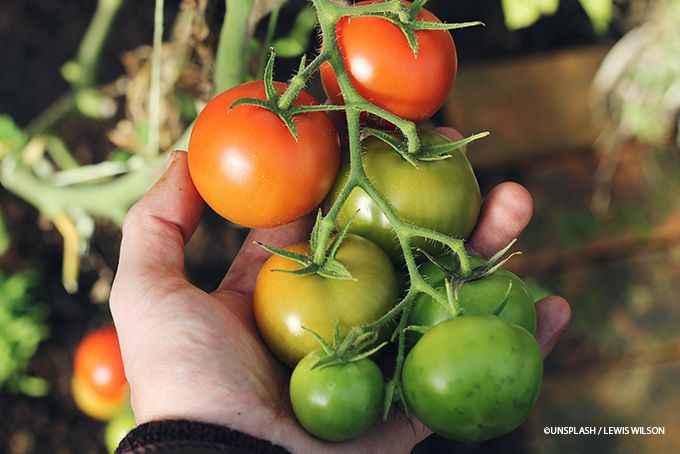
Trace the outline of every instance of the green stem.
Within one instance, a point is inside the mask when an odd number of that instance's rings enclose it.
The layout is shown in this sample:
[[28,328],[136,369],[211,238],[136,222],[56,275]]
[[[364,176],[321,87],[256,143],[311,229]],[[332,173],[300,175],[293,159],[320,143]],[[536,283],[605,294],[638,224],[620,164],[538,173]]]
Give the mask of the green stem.
[[163,25],[163,16],[164,0],[155,0],[154,22],[153,45],[149,97],[149,133],[147,145],[147,151],[149,156],[158,155],[160,130],[161,88],[162,53]]
[[247,59],[248,21],[254,0],[225,0],[225,13],[224,22],[221,30],[217,49],[215,75],[215,94],[218,94],[235,86],[245,81],[247,74]]
[[74,110],[75,106],[75,97],[73,92],[69,92],[56,100],[27,125],[25,129],[29,136],[36,136],[50,129],[66,115]]
[[327,60],[329,55],[326,52],[322,52],[301,71],[292,78],[289,85],[285,91],[280,97],[278,103],[278,109],[285,110],[289,108],[295,100],[300,91],[303,89],[311,75],[317,71],[323,62]]
[[261,52],[257,75],[257,79],[262,79],[264,75],[264,70],[275,31],[279,16],[283,3],[282,3],[275,6],[270,15],[268,23],[267,30]]
[[76,59],[76,63],[78,68],[78,76],[74,83],[74,87],[78,89],[91,86],[95,84],[100,58],[102,54],[102,49],[110,33],[113,24],[125,0],[99,0],[93,17],[84,36],[78,51]]
[[384,12],[388,11],[398,13],[402,12],[402,7],[401,0],[389,0],[382,3],[372,4],[359,6],[337,7],[337,10],[341,16],[348,16],[367,15]]
[[78,90],[92,86],[95,82],[101,54],[114,22],[125,0],[99,0],[94,14],[80,44],[75,60],[69,64],[75,73],[72,80],[72,90],[55,101],[47,108],[25,128],[29,136],[34,136],[42,133],[52,127],[66,115],[75,109],[75,94]]
[[[142,167],[104,184],[80,186],[57,187],[33,174],[30,169],[21,163],[19,156],[10,154],[0,164],[0,181],[2,185],[35,206],[41,212],[50,218],[59,212],[66,211],[71,207],[76,207],[94,216],[109,220],[121,226],[126,213],[130,206],[149,190],[161,173],[167,160],[167,154],[161,154],[149,161]],[[169,150],[186,150],[191,130],[190,126]],[[95,167],[90,167],[92,173],[100,170]]]

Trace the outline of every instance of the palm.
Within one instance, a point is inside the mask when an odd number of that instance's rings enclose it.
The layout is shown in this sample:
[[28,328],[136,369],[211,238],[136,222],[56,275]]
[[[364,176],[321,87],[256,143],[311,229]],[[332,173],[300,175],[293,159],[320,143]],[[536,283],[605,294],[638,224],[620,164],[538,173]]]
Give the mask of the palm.
[[[111,298],[111,307],[118,331],[136,417],[139,423],[159,419],[178,418],[217,423],[266,439],[298,452],[337,449],[341,451],[406,450],[429,433],[418,421],[412,422],[400,417],[375,425],[370,432],[351,442],[351,446],[325,444],[306,434],[296,422],[288,401],[287,383],[288,372],[269,352],[257,332],[252,311],[251,296],[256,275],[266,257],[263,250],[251,243],[255,240],[282,247],[306,238],[309,230],[308,218],[278,229],[253,231],[218,289],[211,295],[189,284],[183,276],[183,247],[200,220],[203,204],[190,181],[184,155],[175,160],[166,174],[146,198],[130,211],[124,230],[121,259]],[[520,233],[531,215],[531,202],[523,188],[511,185],[498,188],[489,195],[478,228],[469,243],[477,252],[487,255],[494,252]],[[568,322],[569,308],[563,300],[552,296],[538,303],[537,308],[539,323],[537,337],[545,355],[551,349]]]

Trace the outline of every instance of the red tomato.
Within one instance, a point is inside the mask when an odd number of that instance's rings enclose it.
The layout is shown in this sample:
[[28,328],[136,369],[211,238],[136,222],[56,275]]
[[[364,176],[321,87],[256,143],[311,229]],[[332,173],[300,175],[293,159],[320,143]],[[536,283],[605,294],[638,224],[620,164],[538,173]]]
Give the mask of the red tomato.
[[[394,24],[385,19],[377,17],[344,17],[338,22],[336,30],[337,41],[353,86],[368,101],[404,119],[421,122],[431,117],[441,106],[449,93],[457,72],[457,56],[453,39],[447,30],[420,30],[415,32],[419,45],[419,51],[416,57],[402,31]],[[339,86],[332,68],[326,61],[321,67],[322,82],[327,95],[333,103],[343,103]],[[419,20],[431,22],[441,21],[424,7],[418,15]],[[379,3],[372,0],[356,3],[360,5]]]
[[101,395],[88,384],[83,382],[74,376],[71,382],[71,391],[72,397],[77,407],[84,413],[92,418],[104,421],[109,419],[118,413],[127,405],[129,400],[128,396],[127,387],[124,387],[124,391],[120,396],[114,397],[106,397]]
[[114,328],[110,327],[97,330],[88,334],[81,342],[76,350],[74,362],[74,376],[81,384],[103,399],[116,401],[127,393],[127,384],[117,336]]
[[[253,81],[230,89],[210,101],[197,118],[190,138],[188,160],[191,177],[200,195],[215,211],[232,222],[250,227],[271,227],[288,223],[305,215],[318,206],[332,186],[340,165],[340,151],[337,130],[327,115],[321,112],[299,114],[294,117],[299,140],[295,140],[283,121],[271,111],[251,105],[240,105],[228,110],[234,100],[244,97],[266,99],[263,81]],[[317,105],[317,101],[303,90],[298,96],[295,105]],[[282,94],[288,85],[275,82],[276,90]]]

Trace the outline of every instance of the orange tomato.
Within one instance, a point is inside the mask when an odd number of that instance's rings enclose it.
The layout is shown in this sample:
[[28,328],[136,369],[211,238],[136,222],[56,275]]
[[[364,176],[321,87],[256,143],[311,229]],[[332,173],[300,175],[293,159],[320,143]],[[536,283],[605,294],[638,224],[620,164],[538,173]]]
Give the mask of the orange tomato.
[[98,392],[85,382],[74,376],[71,382],[71,389],[72,397],[76,405],[82,412],[95,419],[104,421],[109,419],[121,411],[128,402],[129,396],[127,386],[124,387],[120,395],[115,397],[108,397],[100,395]]
[[85,336],[77,348],[74,360],[74,375],[79,382],[101,398],[109,400],[117,400],[127,392],[127,384],[117,335],[113,326],[94,331]]
[[[294,116],[298,137],[297,142],[280,117],[264,108],[248,105],[239,105],[230,110],[230,106],[236,99],[244,97],[266,99],[263,81],[254,81],[231,88],[210,101],[197,118],[190,138],[188,160],[191,177],[197,190],[209,206],[228,220],[247,227],[270,227],[286,224],[303,216],[318,206],[332,186],[340,165],[340,153],[338,133],[330,118],[323,112],[303,113]],[[302,90],[294,105],[315,105],[319,103],[311,96]],[[282,94],[288,85],[275,81],[275,88]]]

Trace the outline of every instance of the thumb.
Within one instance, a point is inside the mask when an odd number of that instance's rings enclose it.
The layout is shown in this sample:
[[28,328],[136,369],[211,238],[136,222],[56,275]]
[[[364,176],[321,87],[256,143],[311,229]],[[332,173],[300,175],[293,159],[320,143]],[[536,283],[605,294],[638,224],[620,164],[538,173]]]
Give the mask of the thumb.
[[131,304],[151,288],[168,284],[179,279],[184,280],[184,247],[199,223],[204,205],[191,180],[187,164],[187,154],[183,152],[174,152],[171,156],[167,169],[151,190],[129,210],[124,223],[119,263],[111,295],[111,308],[113,312],[122,305]]

